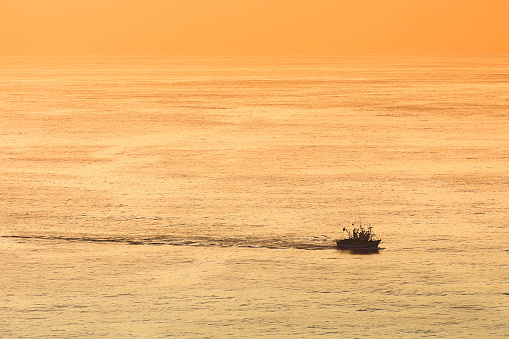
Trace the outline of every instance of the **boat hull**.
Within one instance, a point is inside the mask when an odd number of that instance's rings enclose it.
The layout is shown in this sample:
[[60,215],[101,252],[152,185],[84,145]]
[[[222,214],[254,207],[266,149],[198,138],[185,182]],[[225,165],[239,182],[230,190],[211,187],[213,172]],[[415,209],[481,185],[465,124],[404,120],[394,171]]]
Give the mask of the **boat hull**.
[[340,240],[336,240],[338,250],[339,249],[376,249],[381,241],[382,240],[376,240],[362,241],[355,239],[344,239]]

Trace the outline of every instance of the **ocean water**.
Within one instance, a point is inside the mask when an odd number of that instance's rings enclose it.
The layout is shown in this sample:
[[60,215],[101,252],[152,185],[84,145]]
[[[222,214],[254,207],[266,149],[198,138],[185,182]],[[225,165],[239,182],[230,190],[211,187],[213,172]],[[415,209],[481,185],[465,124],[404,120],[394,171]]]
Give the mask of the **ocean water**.
[[[380,338],[509,338],[509,57],[360,56],[331,58],[191,57],[187,58],[83,57],[0,58],[0,296],[0,338],[166,337],[215,338],[289,337]],[[372,226],[382,241],[379,253],[362,254],[336,250],[333,243],[344,227],[359,219]]]

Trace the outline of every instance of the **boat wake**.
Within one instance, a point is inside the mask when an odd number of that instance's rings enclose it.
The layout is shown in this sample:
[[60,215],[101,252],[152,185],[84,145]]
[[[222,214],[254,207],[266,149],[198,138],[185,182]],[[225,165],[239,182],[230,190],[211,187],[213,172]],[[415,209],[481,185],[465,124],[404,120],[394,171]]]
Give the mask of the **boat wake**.
[[333,240],[325,236],[302,239],[292,239],[288,237],[255,238],[251,237],[235,237],[219,238],[207,236],[198,236],[191,238],[163,235],[148,237],[125,237],[121,236],[109,237],[73,236],[47,235],[5,235],[1,238],[8,238],[21,241],[26,240],[60,241],[73,242],[117,243],[131,245],[161,245],[184,246],[204,246],[233,247],[231,246],[254,248],[281,249],[325,250],[336,248]]

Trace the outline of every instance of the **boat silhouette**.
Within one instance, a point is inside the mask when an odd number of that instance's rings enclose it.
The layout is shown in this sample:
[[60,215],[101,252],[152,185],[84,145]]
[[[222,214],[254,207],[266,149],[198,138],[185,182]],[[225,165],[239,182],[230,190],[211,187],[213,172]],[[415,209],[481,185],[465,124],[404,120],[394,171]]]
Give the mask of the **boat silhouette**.
[[342,239],[336,239],[337,249],[346,249],[351,250],[360,249],[365,250],[377,249],[381,241],[374,233],[371,226],[364,228],[361,223],[356,229],[355,224],[352,224],[352,230],[348,230],[347,228],[343,228],[343,231],[347,233],[349,237]]

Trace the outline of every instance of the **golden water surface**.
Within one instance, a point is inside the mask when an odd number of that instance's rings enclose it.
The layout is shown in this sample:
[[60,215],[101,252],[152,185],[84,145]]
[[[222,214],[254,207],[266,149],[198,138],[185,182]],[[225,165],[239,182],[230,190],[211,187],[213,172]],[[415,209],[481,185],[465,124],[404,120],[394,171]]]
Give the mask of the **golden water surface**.
[[[462,58],[431,57],[237,58],[5,58],[0,59],[0,285],[0,337],[316,337],[505,337],[509,331],[509,63],[508,57]],[[382,240],[380,253],[361,255],[336,250],[333,246],[343,227],[360,218],[371,225]]]

